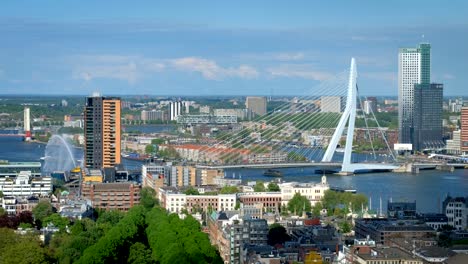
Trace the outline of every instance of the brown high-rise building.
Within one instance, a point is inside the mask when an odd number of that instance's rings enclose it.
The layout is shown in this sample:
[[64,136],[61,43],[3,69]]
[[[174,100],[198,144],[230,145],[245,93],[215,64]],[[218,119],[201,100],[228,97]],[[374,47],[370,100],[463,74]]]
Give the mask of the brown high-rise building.
[[468,155],[468,106],[463,106],[461,112],[461,152],[466,155],[467,153]]
[[267,112],[267,102],[266,97],[261,97],[249,96],[247,97],[246,98],[246,107],[250,113],[256,116],[262,116],[266,114]]
[[121,100],[117,97],[103,97],[98,95],[94,95],[86,98],[86,104],[84,114],[84,134],[85,140],[84,157],[85,167],[93,169],[111,168],[121,163]]

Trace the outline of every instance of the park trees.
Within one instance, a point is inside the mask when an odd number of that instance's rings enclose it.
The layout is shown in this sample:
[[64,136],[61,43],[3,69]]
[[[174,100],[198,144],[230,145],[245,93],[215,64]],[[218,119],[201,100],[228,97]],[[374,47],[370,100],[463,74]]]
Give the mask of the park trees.
[[295,194],[292,199],[288,202],[288,210],[292,213],[296,215],[301,215],[305,212],[310,212],[311,208],[311,204],[307,197],[300,195],[300,193],[295,193]]

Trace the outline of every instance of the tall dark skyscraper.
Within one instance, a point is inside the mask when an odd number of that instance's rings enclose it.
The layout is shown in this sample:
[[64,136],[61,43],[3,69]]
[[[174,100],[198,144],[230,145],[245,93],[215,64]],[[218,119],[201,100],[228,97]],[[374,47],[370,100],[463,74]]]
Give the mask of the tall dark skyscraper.
[[84,114],[84,131],[85,142],[84,159],[86,168],[95,169],[111,168],[121,163],[121,100],[117,97],[103,97],[95,93],[93,96],[86,98],[86,104]]
[[442,127],[442,116],[443,94],[443,84],[437,84],[434,83],[430,84],[414,84],[414,104],[413,125],[411,129],[411,133],[413,146],[413,149],[418,150],[435,148],[439,148],[443,146],[442,135],[443,134]]

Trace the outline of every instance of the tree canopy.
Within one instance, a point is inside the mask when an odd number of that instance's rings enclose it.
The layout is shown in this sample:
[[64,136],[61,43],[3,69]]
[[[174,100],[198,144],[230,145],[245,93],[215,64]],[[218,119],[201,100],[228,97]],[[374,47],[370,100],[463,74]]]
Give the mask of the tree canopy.
[[268,245],[274,246],[278,244],[284,244],[284,242],[292,240],[291,239],[291,238],[287,233],[285,228],[281,225],[277,223],[270,225],[269,231],[267,236],[268,238]]
[[276,192],[280,191],[280,188],[277,183],[274,182],[270,182],[267,187],[268,189],[268,191],[272,192]]
[[256,181],[256,183],[254,187],[254,191],[257,192],[265,192],[266,190],[264,184],[264,182],[262,181]]
[[303,196],[299,193],[295,193],[293,197],[288,203],[288,210],[292,213],[299,216],[303,214],[304,210],[306,211],[304,212],[310,212],[311,210],[311,204],[307,197]]

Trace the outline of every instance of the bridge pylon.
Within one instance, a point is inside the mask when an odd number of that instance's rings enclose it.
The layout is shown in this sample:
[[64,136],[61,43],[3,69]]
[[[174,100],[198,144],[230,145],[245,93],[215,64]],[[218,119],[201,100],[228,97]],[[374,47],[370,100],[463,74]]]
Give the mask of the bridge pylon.
[[348,124],[346,138],[346,142],[343,161],[341,173],[348,174],[352,174],[355,170],[351,164],[351,160],[353,140],[355,124],[357,99],[357,72],[355,58],[351,58],[351,62],[348,85],[348,90],[346,104],[344,112],[339,121],[337,128],[334,133],[330,141],[327,149],[322,159],[322,162],[331,162],[333,156],[335,152],[340,139],[343,134],[347,122]]

